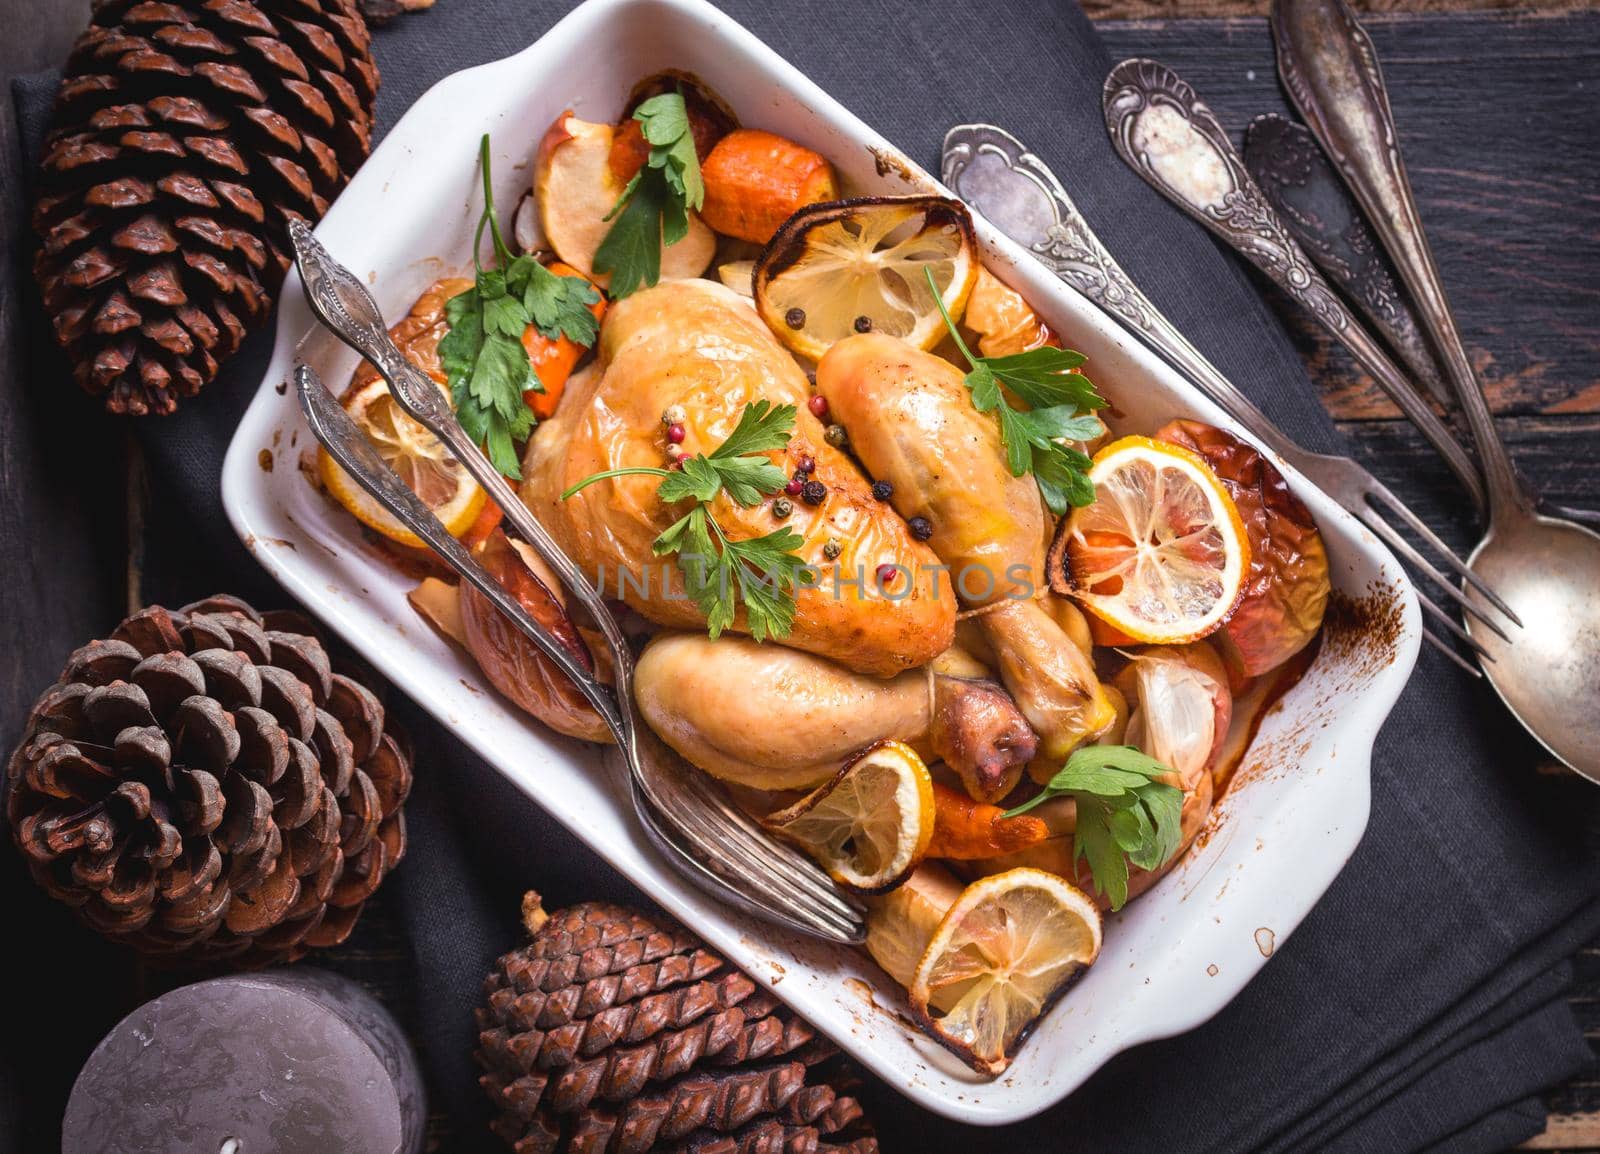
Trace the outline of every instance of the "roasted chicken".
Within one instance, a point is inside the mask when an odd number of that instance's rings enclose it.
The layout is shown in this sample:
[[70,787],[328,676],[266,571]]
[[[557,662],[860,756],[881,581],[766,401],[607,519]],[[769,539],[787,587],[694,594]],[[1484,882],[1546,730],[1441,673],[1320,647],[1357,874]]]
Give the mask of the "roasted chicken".
[[1047,514],[1032,476],[1011,476],[994,417],[974,410],[960,371],[949,362],[887,336],[866,333],[837,342],[817,366],[817,389],[849,432],[853,449],[872,475],[893,483],[893,504],[905,518],[927,517],[933,530],[929,543],[949,570],[962,603],[980,611],[976,618],[998,658],[998,674],[1041,738],[1041,755],[1057,760],[1110,724],[1115,714],[1086,655],[1035,598],[1044,591],[1044,555],[1048,530]]
[[[742,297],[708,281],[682,281],[639,292],[612,306],[600,333],[597,367],[573,380],[555,416],[536,432],[526,459],[523,498],[566,551],[612,595],[658,624],[685,629],[703,629],[704,616],[684,592],[682,576],[672,559],[654,556],[652,541],[682,514],[657,498],[655,476],[629,476],[598,482],[563,502],[562,491],[594,473],[629,466],[666,464],[663,412],[675,407],[684,410],[684,453],[710,452],[728,436],[748,402],[797,405],[795,432],[786,451],[770,454],[789,473],[804,456],[815,460],[814,478],[826,488],[819,505],[796,500],[786,521],[775,516],[772,497],[748,509],[720,494],[712,504],[712,514],[732,539],[753,539],[786,524],[805,538],[798,552],[820,574],[816,585],[798,590],[793,628],[782,644],[830,658],[854,671],[884,678],[925,663],[950,646],[957,607],[951,585],[933,550],[915,540],[894,508],[873,498],[868,482],[849,458],[824,440],[824,428],[806,406],[810,393],[805,376]],[[745,628],[742,607],[733,628]]]

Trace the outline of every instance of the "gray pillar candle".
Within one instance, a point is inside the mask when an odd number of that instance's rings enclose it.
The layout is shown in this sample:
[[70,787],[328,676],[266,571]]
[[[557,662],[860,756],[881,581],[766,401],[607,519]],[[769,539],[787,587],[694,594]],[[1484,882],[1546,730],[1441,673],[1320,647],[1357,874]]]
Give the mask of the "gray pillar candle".
[[121,1021],[94,1051],[76,1081],[63,1122],[63,1154],[414,1154],[421,1150],[426,1116],[425,1098],[415,1059],[396,1022],[379,1003],[353,982],[322,970],[299,968],[224,977],[188,985],[151,1001]]

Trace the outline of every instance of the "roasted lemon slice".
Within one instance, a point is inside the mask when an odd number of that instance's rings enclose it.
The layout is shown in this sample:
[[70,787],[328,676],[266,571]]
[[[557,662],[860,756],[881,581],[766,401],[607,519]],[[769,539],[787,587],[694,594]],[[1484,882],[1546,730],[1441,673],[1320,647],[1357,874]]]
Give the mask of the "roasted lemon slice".
[[[463,466],[433,435],[398,408],[385,383],[380,378],[346,395],[342,404],[385,461],[429,507],[451,535],[459,537],[473,526],[487,499],[486,493],[471,477]],[[320,447],[318,453],[319,476],[329,493],[362,522],[396,543],[424,549],[425,543],[378,504]]]
[[1091,898],[1059,877],[1037,869],[1019,868],[973,882],[946,913],[917,966],[910,991],[912,1006],[936,1038],[980,1072],[994,1077],[1004,1071],[1023,1036],[1080,971],[1095,961],[1101,947],[1101,919]]
[[767,826],[806,849],[836,882],[861,892],[878,893],[900,884],[921,861],[933,834],[935,815],[932,781],[924,762],[911,748],[897,741],[885,741],[871,747],[848,764],[831,780],[795,804],[766,816]]
[[1127,436],[1106,446],[1094,456],[1090,477],[1095,487],[1095,502],[1075,510],[1064,527],[1066,577],[1078,602],[1106,623],[1137,642],[1180,644],[1208,635],[1226,620],[1240,600],[1251,563],[1248,538],[1237,509],[1219,479],[1198,455],[1178,446],[1140,436]]
[[930,270],[946,310],[959,319],[980,269],[971,217],[961,203],[930,195],[899,198],[866,198],[819,203],[799,210],[781,227],[755,264],[754,297],[758,310],[777,336],[795,353],[818,361],[834,343],[852,334],[872,331],[901,338],[921,349],[932,349],[947,332],[924,270]]

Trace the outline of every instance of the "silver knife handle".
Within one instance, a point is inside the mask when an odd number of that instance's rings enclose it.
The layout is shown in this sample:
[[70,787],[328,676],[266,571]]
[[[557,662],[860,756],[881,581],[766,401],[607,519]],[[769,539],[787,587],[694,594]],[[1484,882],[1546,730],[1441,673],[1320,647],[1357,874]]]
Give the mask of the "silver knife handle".
[[556,636],[539,624],[507,590],[491,577],[420,499],[380,457],[367,438],[310,366],[299,364],[294,374],[300,407],[315,438],[346,473],[466,581],[475,587],[575,684],[608,725],[620,743],[627,740],[615,698]]

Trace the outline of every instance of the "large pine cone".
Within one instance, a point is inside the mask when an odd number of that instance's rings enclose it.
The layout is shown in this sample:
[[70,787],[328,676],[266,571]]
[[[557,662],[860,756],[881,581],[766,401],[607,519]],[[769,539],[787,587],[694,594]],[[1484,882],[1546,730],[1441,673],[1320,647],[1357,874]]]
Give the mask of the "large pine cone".
[[494,1129],[519,1154],[640,1154],[649,1150],[696,1154],[875,1154],[878,1144],[868,1133],[858,1103],[808,1075],[833,1049],[756,982],[731,967],[679,926],[614,905],[588,902],[546,916],[531,893],[523,910],[533,940],[501,958],[485,983],[487,1006],[478,1010],[480,1081],[500,1112]]
[[228,958],[247,965],[293,960],[311,947],[337,944],[349,934],[367,897],[404,853],[405,829],[401,807],[411,783],[411,751],[385,724],[385,710],[369,688],[331,669],[327,653],[296,614],[261,615],[236,598],[215,597],[177,611],[148,607],[72,655],[58,683],[41,696],[6,773],[6,808],[14,839],[39,884],[101,932],[150,955],[176,955],[196,964]]
[[41,243],[34,270],[59,341],[69,354],[79,383],[117,413],[168,413],[210,381],[250,328],[264,320],[290,261],[285,224],[292,218],[316,221],[367,155],[378,76],[356,0],[97,0],[92,21],[69,58],[41,165],[34,225]]

